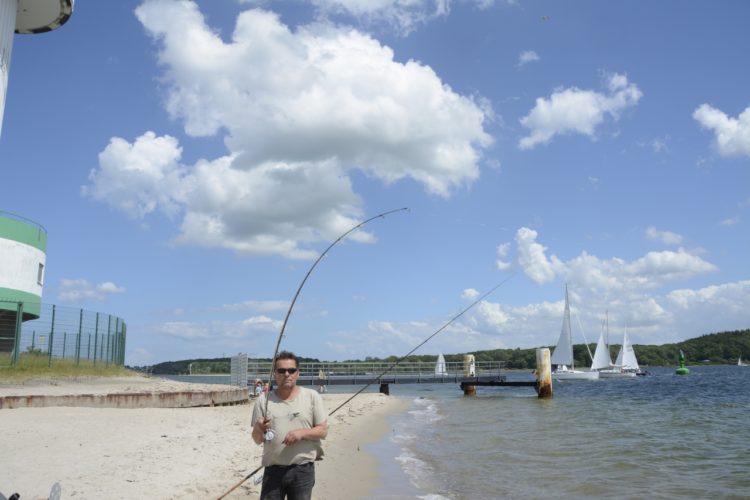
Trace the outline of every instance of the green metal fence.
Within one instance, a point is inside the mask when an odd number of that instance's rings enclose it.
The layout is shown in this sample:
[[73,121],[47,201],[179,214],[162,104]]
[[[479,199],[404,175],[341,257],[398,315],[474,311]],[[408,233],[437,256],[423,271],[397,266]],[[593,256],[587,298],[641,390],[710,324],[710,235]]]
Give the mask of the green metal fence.
[[[108,314],[70,307],[44,304],[0,301],[0,366],[17,366],[26,358],[43,359],[50,367],[61,360],[78,365],[83,363],[112,365],[124,365],[126,334],[126,324],[121,318]],[[28,314],[24,314],[25,306],[39,312],[37,318],[35,313],[30,320]]]

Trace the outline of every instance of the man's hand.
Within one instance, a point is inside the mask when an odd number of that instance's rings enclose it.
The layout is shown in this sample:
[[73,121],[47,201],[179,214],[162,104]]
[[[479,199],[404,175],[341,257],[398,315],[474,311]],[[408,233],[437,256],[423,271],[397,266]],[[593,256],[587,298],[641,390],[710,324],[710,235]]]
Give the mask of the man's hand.
[[299,441],[304,439],[305,431],[304,429],[297,429],[288,432],[283,441],[286,446],[290,446]]
[[264,440],[264,435],[267,430],[271,427],[271,420],[268,418],[264,418],[260,417],[253,425],[252,437],[256,444],[261,444]]

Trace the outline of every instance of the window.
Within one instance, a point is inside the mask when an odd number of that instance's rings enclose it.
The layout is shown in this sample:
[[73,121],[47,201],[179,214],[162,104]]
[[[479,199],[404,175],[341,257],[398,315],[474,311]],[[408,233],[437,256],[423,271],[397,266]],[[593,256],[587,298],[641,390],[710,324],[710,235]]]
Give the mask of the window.
[[40,286],[43,285],[44,269],[44,264],[40,263],[39,264],[38,271],[37,282]]

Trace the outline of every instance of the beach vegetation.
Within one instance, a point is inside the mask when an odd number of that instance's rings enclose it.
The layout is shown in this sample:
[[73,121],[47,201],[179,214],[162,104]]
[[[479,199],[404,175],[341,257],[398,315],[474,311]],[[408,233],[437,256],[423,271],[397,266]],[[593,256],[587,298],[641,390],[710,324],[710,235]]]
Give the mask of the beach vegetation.
[[29,348],[28,350],[19,354],[17,365],[13,366],[10,353],[0,353],[0,381],[22,382],[28,380],[43,378],[64,379],[84,376],[99,377],[117,377],[134,375],[137,373],[119,365],[105,363],[100,361],[95,363],[91,360],[81,359],[77,361],[71,358],[60,358],[54,357],[50,360],[49,354],[35,348]]

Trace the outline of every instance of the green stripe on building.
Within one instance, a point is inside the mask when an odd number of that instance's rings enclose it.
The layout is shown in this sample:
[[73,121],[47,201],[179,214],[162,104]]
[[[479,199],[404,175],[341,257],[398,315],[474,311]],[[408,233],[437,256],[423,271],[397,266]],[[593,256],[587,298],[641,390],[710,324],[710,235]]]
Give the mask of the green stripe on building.
[[23,306],[24,314],[39,317],[41,308],[40,297],[36,295],[17,290],[0,287],[0,310],[16,311],[18,302],[23,302]]
[[8,239],[32,246],[46,253],[47,245],[47,232],[42,226],[35,223],[33,221],[16,218],[11,214],[0,211],[0,238]]

